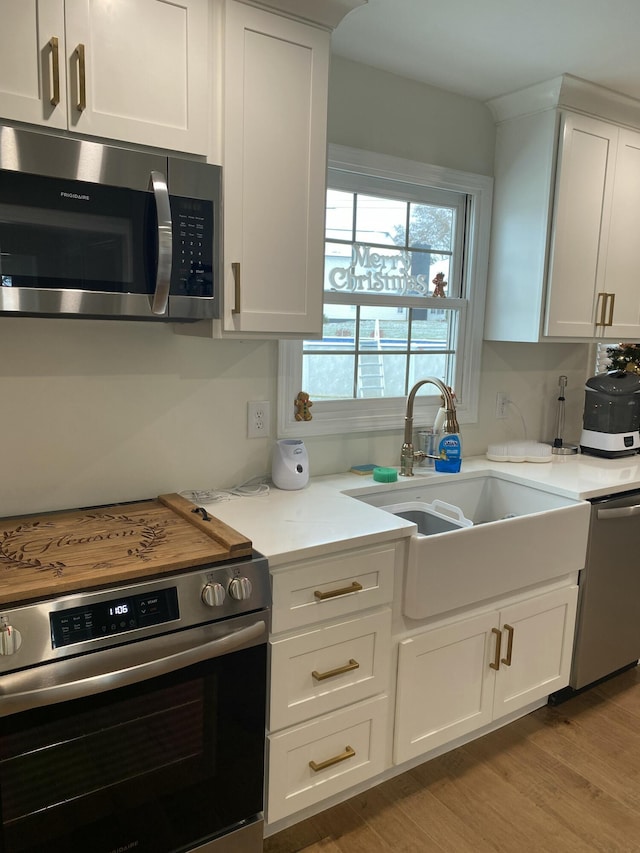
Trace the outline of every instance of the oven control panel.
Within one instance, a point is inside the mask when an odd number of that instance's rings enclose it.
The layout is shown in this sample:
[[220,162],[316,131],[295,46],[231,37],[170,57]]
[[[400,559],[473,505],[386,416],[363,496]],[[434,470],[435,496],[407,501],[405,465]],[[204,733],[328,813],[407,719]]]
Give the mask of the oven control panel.
[[160,577],[143,578],[134,583],[91,590],[84,590],[39,601],[0,608],[0,675],[86,654],[153,638],[159,638],[194,627],[211,626],[208,636],[216,635],[216,625],[241,615],[255,613],[268,623],[271,600],[271,587],[268,563],[265,557],[254,551],[251,557],[210,564]]
[[50,612],[51,636],[52,648],[57,648],[94,639],[102,638],[137,629],[169,622],[179,618],[177,590],[174,586],[160,590],[142,594],[120,597],[105,601]]

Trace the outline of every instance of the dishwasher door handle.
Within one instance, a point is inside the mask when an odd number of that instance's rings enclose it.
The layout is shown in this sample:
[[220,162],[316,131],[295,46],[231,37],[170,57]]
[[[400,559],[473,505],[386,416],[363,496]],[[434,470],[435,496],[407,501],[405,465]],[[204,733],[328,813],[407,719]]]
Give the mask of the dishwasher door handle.
[[637,516],[640,516],[640,504],[619,507],[615,508],[607,508],[597,509],[597,516],[598,520],[603,520],[617,518],[625,518]]

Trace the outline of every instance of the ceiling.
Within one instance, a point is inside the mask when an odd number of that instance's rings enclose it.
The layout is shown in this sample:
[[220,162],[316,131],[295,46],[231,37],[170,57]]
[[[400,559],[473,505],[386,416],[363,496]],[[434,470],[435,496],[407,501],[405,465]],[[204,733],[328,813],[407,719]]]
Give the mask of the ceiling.
[[640,0],[368,0],[367,4],[351,11],[333,33],[333,52],[337,55],[483,101],[568,73],[614,90],[640,99]]

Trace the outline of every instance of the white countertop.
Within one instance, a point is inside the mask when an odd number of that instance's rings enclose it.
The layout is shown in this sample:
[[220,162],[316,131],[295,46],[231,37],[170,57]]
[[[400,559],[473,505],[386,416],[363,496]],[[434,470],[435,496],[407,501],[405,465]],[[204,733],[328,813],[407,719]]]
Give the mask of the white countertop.
[[400,478],[395,484],[376,483],[371,476],[361,476],[349,473],[312,478],[304,489],[285,492],[272,486],[267,496],[239,497],[203,504],[208,511],[252,540],[254,548],[268,557],[272,568],[302,558],[309,558],[347,547],[365,546],[380,541],[409,536],[415,529],[414,524],[355,499],[349,495],[386,490],[391,491],[417,484],[422,476],[463,479],[475,472],[489,470],[504,478],[577,500],[582,500],[640,488],[640,455],[613,459],[604,459],[580,454],[572,456],[554,456],[549,463],[508,463],[492,462],[483,457],[464,458],[460,474],[437,474],[416,469],[416,478]]

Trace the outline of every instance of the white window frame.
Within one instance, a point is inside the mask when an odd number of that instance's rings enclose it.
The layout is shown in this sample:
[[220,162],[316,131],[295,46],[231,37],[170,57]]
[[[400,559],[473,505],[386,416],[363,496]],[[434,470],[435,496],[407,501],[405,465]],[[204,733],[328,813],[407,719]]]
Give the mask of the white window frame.
[[[483,333],[493,182],[493,178],[337,145],[329,145],[328,164],[330,169],[416,185],[465,193],[470,199],[467,243],[465,247],[464,274],[465,299],[460,312],[455,390],[459,423],[477,423],[481,356]],[[405,411],[405,398],[374,398],[353,400],[323,401],[311,410],[312,421],[296,421],[294,401],[302,386],[302,340],[279,341],[277,431],[279,437],[288,437],[356,433],[396,429],[402,427]],[[415,399],[414,418],[416,424],[431,424],[441,400],[433,386],[426,385]],[[462,300],[452,299],[459,307]],[[442,300],[438,300],[438,307],[443,307]],[[423,298],[419,305],[426,306]]]

